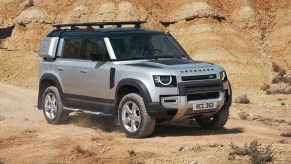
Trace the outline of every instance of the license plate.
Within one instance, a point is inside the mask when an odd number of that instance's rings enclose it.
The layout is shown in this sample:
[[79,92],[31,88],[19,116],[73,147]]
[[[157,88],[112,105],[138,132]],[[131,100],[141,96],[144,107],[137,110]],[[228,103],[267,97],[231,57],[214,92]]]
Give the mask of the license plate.
[[193,104],[193,110],[199,110],[212,109],[217,108],[217,102],[208,102],[204,103],[201,103]]

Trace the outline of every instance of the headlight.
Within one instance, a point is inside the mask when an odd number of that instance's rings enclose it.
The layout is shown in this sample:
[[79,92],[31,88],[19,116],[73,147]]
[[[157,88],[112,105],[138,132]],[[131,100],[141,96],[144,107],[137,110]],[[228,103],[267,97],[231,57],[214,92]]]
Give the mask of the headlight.
[[224,72],[220,72],[220,79],[224,81],[228,80],[227,79],[227,76],[225,72],[223,71]]
[[176,87],[177,85],[176,77],[174,76],[161,75],[163,76],[154,75],[156,76],[153,76],[154,82],[156,87]]

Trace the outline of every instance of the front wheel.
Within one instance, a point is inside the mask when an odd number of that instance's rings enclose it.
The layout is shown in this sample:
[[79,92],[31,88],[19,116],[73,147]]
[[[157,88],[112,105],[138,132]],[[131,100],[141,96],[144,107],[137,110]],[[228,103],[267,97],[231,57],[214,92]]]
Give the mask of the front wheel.
[[42,100],[42,107],[44,115],[46,119],[49,124],[61,124],[67,121],[69,117],[69,112],[64,110],[63,108],[63,104],[61,99],[60,94],[58,90],[55,86],[51,86],[45,89]]
[[226,123],[228,119],[229,113],[229,108],[225,108],[223,109],[222,109],[212,117],[210,118],[202,118],[198,119],[200,118],[195,119],[197,123],[201,128],[210,129],[215,129],[222,128]]
[[142,138],[151,135],[154,130],[156,122],[156,119],[148,115],[143,99],[141,96],[135,93],[132,93],[125,95],[120,102],[118,110],[118,117],[123,131],[126,135],[127,137],[134,138]]

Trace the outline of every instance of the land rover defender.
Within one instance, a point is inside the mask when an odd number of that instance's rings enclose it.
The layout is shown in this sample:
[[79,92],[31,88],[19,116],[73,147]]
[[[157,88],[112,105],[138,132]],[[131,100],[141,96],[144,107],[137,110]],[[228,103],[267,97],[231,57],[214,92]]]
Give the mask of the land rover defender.
[[157,122],[168,121],[183,121],[189,119],[194,119],[201,128],[222,128],[228,120],[229,110],[232,100],[232,93],[230,84],[225,71],[221,66],[209,63],[192,60],[178,42],[169,34],[157,30],[141,28],[142,22],[136,22],[101,22],[54,25],[55,29],[48,34],[41,42],[39,49],[39,54],[42,58],[40,64],[39,75],[40,79],[39,84],[38,108],[42,109],[47,122],[51,124],[61,124],[68,120],[70,112],[81,112],[99,115],[110,115],[116,117],[127,137],[134,138],[140,138],[150,136],[154,130]]

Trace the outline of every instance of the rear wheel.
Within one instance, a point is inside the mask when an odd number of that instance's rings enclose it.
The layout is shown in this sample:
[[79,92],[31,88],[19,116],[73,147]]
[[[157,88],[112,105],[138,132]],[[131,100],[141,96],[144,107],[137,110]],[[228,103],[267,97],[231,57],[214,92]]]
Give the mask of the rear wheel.
[[49,124],[61,124],[67,121],[69,117],[69,112],[64,110],[63,108],[63,104],[58,90],[55,86],[51,86],[45,89],[42,100],[42,107],[44,115],[46,119]]
[[210,129],[215,129],[222,128],[226,123],[228,119],[229,113],[229,108],[224,108],[226,109],[222,109],[212,117],[210,118],[206,118],[198,119],[200,118],[195,119],[197,123],[201,128]]
[[155,118],[149,116],[146,110],[143,99],[140,95],[134,93],[130,93],[130,94],[125,95],[122,99],[119,105],[118,113],[118,117],[123,131],[126,135],[127,137],[134,138],[142,138],[151,135],[154,130],[155,126],[156,120]]

